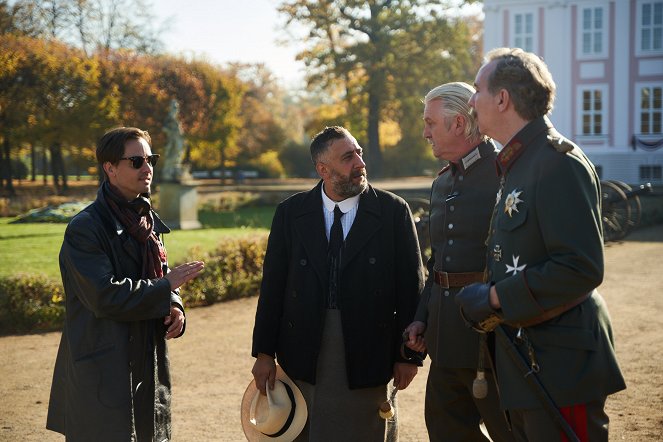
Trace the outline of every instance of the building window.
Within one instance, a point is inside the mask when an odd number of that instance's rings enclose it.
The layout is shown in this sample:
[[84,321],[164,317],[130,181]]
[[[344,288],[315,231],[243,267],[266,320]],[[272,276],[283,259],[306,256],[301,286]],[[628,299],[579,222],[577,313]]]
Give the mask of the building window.
[[663,171],[661,165],[642,165],[639,167],[640,175],[640,181],[645,181],[660,182],[663,178]]
[[589,7],[581,9],[581,13],[579,22],[580,26],[579,32],[580,38],[579,52],[580,56],[601,56],[605,55],[605,43],[604,39],[605,33],[605,10],[601,7]]
[[649,53],[656,53],[663,52],[663,1],[644,1],[640,3],[638,22],[639,26],[638,34],[639,40],[639,46],[640,52],[644,54]]
[[657,85],[649,85],[640,87],[640,103],[639,107],[640,121],[640,135],[659,135],[663,133],[662,125],[663,103],[663,86]]
[[534,52],[534,13],[516,13],[514,16],[514,47],[518,47],[529,52]]
[[590,89],[586,88],[581,90],[580,95],[581,105],[580,103],[581,129],[581,135],[586,136],[596,136],[606,134],[604,111],[606,107],[606,99],[604,90],[602,88]]

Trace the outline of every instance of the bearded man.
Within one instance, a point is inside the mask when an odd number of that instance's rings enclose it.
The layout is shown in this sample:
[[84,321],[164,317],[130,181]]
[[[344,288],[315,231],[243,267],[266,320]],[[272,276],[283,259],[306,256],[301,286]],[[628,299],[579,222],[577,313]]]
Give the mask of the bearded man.
[[389,380],[398,389],[405,389],[416,375],[420,361],[405,358],[401,353],[402,333],[414,316],[423,284],[423,268],[415,227],[409,207],[403,199],[391,193],[373,188],[367,181],[362,149],[354,137],[344,128],[336,126],[326,128],[314,137],[310,147],[312,160],[321,180],[312,190],[296,194],[279,204],[273,220],[264,262],[263,277],[254,326],[252,354],[256,359],[252,372],[258,389],[264,394],[274,386],[277,361],[288,376],[294,380],[306,399],[309,420],[297,440],[346,440],[383,441],[392,428],[387,431],[386,420],[380,417],[379,406],[387,400]]

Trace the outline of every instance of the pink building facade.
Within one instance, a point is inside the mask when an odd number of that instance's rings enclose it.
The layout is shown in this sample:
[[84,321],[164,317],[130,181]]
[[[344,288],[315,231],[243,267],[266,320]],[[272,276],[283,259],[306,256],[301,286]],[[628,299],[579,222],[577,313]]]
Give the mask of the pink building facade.
[[615,179],[631,184],[645,183],[663,184],[663,0],[484,0],[484,51],[500,46],[519,47],[542,56],[550,68],[557,85],[557,97],[550,118],[560,132],[580,145],[594,163],[602,179]]

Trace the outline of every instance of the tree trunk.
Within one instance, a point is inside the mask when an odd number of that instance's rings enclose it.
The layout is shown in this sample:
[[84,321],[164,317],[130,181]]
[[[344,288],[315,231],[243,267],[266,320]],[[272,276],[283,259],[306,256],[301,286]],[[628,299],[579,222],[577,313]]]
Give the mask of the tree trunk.
[[3,165],[0,169],[2,173],[5,183],[4,187],[9,195],[15,195],[15,190],[13,186],[12,179],[12,172],[10,152],[10,142],[8,134],[5,133],[3,137],[3,143],[4,153],[2,161]]
[[37,154],[36,150],[35,143],[31,143],[30,146],[31,155],[30,153],[31,173],[31,180],[32,182],[36,182],[36,171],[37,157],[36,159]]
[[371,87],[368,93],[368,125],[367,168],[369,175],[375,177],[382,177],[382,154],[380,149],[379,128],[379,118],[381,101],[380,92]]
[[47,183],[48,165],[47,152],[45,147],[43,148],[42,165],[42,176],[43,184],[45,187],[49,184]]
[[[62,155],[62,150],[60,142],[53,142],[50,148],[53,179],[53,183],[57,194],[65,193],[68,189],[66,172]],[[62,184],[60,184],[59,178],[62,178]]]
[[220,181],[222,185],[225,185],[226,173],[226,166],[225,168],[226,160],[225,150],[224,146],[221,145],[219,146],[220,150],[220,170],[221,174]]

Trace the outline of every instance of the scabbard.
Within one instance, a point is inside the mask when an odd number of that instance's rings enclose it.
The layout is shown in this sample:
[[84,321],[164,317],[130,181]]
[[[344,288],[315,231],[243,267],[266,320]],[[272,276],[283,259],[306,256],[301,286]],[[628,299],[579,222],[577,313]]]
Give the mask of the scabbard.
[[507,353],[519,371],[527,381],[531,389],[534,393],[545,410],[554,421],[564,432],[571,442],[580,442],[579,438],[563,416],[552,398],[538,378],[536,373],[532,372],[526,361],[501,326],[497,326],[494,330],[497,340]]

